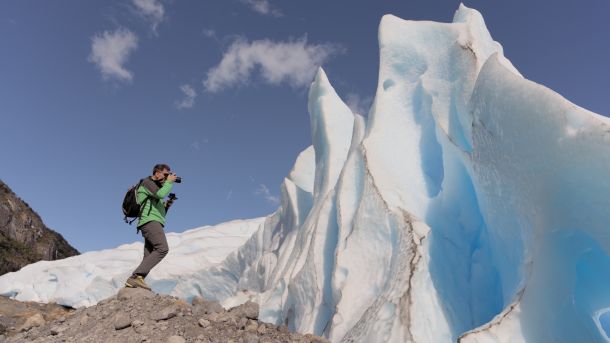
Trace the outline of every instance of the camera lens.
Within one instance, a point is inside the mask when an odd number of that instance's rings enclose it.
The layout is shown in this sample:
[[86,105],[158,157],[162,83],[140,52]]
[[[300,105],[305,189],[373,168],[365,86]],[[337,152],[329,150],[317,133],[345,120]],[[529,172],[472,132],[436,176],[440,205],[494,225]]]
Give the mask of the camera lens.
[[182,178],[181,177],[177,177],[175,181],[177,183],[181,183],[182,182]]

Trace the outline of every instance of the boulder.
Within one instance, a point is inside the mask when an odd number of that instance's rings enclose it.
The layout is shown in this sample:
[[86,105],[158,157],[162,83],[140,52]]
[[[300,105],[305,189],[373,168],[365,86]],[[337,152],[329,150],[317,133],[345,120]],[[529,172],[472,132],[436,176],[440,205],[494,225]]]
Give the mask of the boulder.
[[259,306],[258,304],[251,301],[247,301],[247,302],[243,304],[231,309],[230,313],[235,315],[239,317],[245,317],[249,319],[254,319],[254,320],[258,319],[259,311]]

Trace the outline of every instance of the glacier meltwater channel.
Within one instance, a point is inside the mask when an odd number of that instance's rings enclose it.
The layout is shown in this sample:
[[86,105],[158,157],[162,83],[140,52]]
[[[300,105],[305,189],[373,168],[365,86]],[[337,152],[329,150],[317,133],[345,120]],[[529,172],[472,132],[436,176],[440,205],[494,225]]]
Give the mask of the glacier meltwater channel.
[[[265,218],[237,221],[170,235],[170,254],[148,278],[154,290],[186,298],[201,296],[222,301],[227,306],[251,299],[261,303],[261,320],[289,325],[290,329],[324,335],[334,342],[610,342],[610,177],[610,120],[574,105],[550,89],[525,79],[503,55],[502,46],[492,39],[479,12],[460,5],[452,23],[406,21],[390,15],[383,17],[379,30],[380,57],[379,80],[374,102],[367,117],[351,112],[332,87],[325,73],[320,68],[308,94],[313,145],[303,151],[281,186],[282,202],[277,211]],[[89,253],[59,261],[35,263],[0,278],[0,293],[21,300],[53,301],[72,306],[88,306],[115,293],[139,258],[140,242],[110,250]]]

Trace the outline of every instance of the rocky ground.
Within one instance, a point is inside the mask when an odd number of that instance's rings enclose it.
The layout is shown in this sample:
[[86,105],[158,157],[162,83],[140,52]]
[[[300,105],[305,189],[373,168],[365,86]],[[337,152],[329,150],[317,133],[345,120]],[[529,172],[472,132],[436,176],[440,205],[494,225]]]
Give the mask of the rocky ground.
[[0,342],[6,341],[6,336],[12,336],[28,327],[41,324],[48,321],[53,321],[62,317],[68,316],[75,310],[55,304],[44,304],[33,302],[22,302],[13,300],[0,296]]
[[61,306],[14,302],[7,299],[0,300],[0,342],[115,342],[212,343],[270,343],[274,342],[299,343],[329,343],[324,338],[290,332],[286,326],[278,326],[258,321],[258,305],[251,301],[227,311],[219,303],[197,298],[190,304],[172,296],[156,294],[139,288],[135,289],[123,288],[116,295],[90,307],[74,310],[61,308]]

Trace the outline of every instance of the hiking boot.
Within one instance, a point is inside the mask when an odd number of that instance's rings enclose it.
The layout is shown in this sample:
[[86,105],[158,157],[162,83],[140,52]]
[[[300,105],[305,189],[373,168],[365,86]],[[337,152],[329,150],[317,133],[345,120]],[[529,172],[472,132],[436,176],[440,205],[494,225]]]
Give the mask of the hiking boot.
[[125,283],[125,287],[132,288],[140,287],[145,289],[151,291],[151,288],[145,283],[144,278],[140,275],[136,275],[138,276],[133,276],[129,277]]

